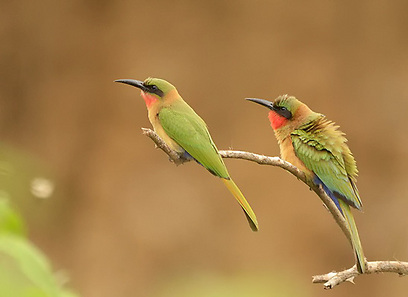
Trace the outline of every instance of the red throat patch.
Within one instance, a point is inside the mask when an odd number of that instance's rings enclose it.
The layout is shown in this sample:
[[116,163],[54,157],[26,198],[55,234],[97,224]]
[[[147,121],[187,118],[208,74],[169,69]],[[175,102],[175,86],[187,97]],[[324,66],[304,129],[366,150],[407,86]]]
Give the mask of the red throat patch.
[[276,130],[285,125],[287,121],[288,120],[284,117],[278,114],[272,110],[271,110],[268,115],[268,117],[270,121],[271,125],[274,130]]
[[146,104],[147,108],[149,108],[154,102],[158,100],[154,95],[151,95],[142,91],[141,90],[141,95],[143,98]]

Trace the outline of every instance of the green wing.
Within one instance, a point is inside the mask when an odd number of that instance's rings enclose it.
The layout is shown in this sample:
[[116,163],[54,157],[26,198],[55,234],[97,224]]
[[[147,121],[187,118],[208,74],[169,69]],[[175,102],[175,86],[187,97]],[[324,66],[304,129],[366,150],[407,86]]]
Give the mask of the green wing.
[[309,169],[314,172],[325,185],[333,192],[337,192],[346,199],[348,203],[360,209],[362,205],[355,183],[355,178],[357,171],[354,159],[346,144],[346,140],[342,133],[338,131],[336,126],[331,125],[326,133],[321,133],[313,127],[302,127],[292,132],[291,135],[293,145],[296,155],[305,165]]
[[229,174],[223,161],[219,154],[217,149],[211,137],[204,121],[195,113],[193,109],[184,102],[173,106],[162,108],[159,113],[159,120],[164,130],[168,135],[170,137],[202,165],[213,174],[223,178],[229,178]]

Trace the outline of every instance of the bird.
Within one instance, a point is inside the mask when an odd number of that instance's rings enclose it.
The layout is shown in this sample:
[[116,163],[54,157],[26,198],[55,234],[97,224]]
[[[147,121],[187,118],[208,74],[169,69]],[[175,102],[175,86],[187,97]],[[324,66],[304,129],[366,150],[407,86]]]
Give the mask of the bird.
[[357,268],[360,274],[366,272],[366,265],[363,250],[354,218],[350,207],[362,210],[362,202],[356,184],[356,180],[358,173],[356,162],[352,153],[347,144],[347,140],[344,134],[335,123],[329,120],[322,114],[313,111],[305,104],[293,96],[283,95],[272,101],[255,98],[247,98],[245,99],[269,108],[268,117],[280,148],[281,158],[295,166],[305,174],[308,181],[321,186],[325,192],[333,201],[345,220],[351,235],[351,241],[356,257]]
[[215,176],[220,178],[224,184],[238,202],[244,212],[250,226],[253,231],[259,231],[257,219],[255,214],[251,207],[238,187],[232,179],[216,146],[211,137],[206,124],[202,118],[187,104],[179,94],[175,86],[163,79],[150,77],[142,81],[131,79],[119,79],[114,81],[135,87],[141,90],[141,95],[145,102],[148,112],[148,118],[152,125],[154,130],[170,148],[186,158],[194,160]]

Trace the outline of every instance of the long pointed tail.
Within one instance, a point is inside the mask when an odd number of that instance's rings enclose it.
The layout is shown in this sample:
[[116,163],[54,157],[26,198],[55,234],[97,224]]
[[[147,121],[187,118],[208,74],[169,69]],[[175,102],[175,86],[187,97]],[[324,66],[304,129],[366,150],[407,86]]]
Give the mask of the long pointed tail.
[[339,199],[339,203],[345,218],[347,224],[351,234],[351,239],[353,247],[357,260],[357,268],[360,273],[364,273],[366,270],[365,258],[359,236],[356,224],[353,216],[350,209],[350,206],[343,201],[344,200]]
[[221,178],[221,179],[225,185],[232,194],[236,199],[244,211],[245,214],[250,226],[253,231],[257,231],[259,230],[257,221],[256,216],[251,207],[238,187],[231,178],[227,179]]

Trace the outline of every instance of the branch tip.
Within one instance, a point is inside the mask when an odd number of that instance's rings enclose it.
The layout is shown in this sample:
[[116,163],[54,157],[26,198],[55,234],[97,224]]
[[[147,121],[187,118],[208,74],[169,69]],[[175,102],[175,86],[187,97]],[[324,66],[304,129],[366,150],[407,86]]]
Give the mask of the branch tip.
[[[290,163],[283,160],[278,157],[271,157],[244,151],[226,150],[220,150],[219,153],[223,158],[230,158],[247,160],[262,165],[277,166],[291,173],[299,180],[305,183],[310,189],[316,193],[330,212],[337,223],[350,242],[351,242],[351,236],[343,217],[332,200],[327,196],[322,187],[308,181],[304,173]],[[354,284],[354,279],[360,275],[357,269],[356,264],[354,266],[343,271],[337,272],[333,271],[323,275],[316,275],[312,277],[312,283],[324,283],[324,289],[331,289],[344,282],[350,282]],[[396,273],[400,276],[404,276],[408,275],[408,262],[394,261],[367,261],[367,270],[365,274],[379,273],[386,272]],[[186,158],[181,154],[171,149],[153,130],[146,128],[141,128],[143,134],[152,139],[156,146],[167,154],[172,162],[176,165],[182,164],[191,160]]]

